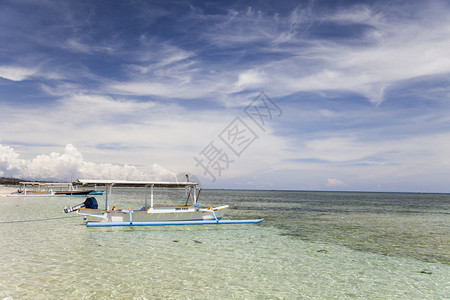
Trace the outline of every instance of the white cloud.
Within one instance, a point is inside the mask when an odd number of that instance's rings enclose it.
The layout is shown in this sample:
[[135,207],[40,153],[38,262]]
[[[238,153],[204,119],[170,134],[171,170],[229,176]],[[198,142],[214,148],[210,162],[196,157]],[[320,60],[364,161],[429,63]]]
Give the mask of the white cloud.
[[364,24],[369,24],[375,27],[385,21],[382,13],[373,11],[369,6],[360,4],[349,8],[350,9],[342,9],[337,11],[334,15],[328,16],[328,20],[336,21],[357,23]]
[[14,149],[8,146],[0,145],[0,171],[4,176],[8,176],[30,180],[54,180],[63,181],[74,180],[78,178],[107,179],[140,180],[168,180],[175,177],[175,173],[169,171],[157,164],[153,164],[146,173],[140,170],[135,166],[125,165],[116,165],[108,163],[97,163],[85,161],[81,153],[73,145],[69,144],[65,147],[64,153],[53,152],[49,154],[38,155],[31,160],[21,159]]
[[97,53],[114,54],[118,47],[113,41],[109,41],[95,44],[84,42],[82,37],[73,37],[68,39],[62,43],[57,45],[66,50],[73,52],[85,54],[93,54]]
[[321,115],[325,117],[330,118],[337,116],[337,113],[327,109],[320,109],[319,111]]
[[4,172],[21,168],[25,163],[25,161],[21,159],[19,159],[19,154],[16,153],[13,148],[12,148],[8,146],[4,146],[0,144],[0,170]]
[[236,88],[240,91],[242,90],[254,88],[255,86],[259,86],[265,80],[263,79],[264,75],[262,73],[256,70],[249,70],[239,74],[238,81],[236,84]]
[[306,159],[315,159],[328,162],[357,164],[362,163],[366,165],[372,164],[377,165],[395,164],[412,167],[419,171],[420,168],[429,169],[442,167],[448,168],[450,161],[446,153],[450,150],[450,133],[439,133],[423,135],[409,136],[395,139],[387,138],[379,140],[369,140],[364,137],[360,138],[354,137],[332,137],[320,139],[312,139],[300,142],[299,145],[295,146],[297,158]]
[[208,96],[213,102],[219,95],[228,93],[235,77],[235,74],[230,74],[228,70],[221,69],[219,74],[214,71],[214,65],[206,65],[202,63],[195,52],[184,50],[164,42],[158,41],[142,36],[141,39],[142,48],[137,53],[136,63],[124,65],[124,73],[128,78],[119,82],[114,82],[108,81],[103,83],[103,89],[105,93],[110,93],[122,95],[141,96],[155,96],[179,99],[191,99],[202,98]]
[[[284,158],[288,160],[279,167],[285,172],[299,170],[308,175],[301,179],[306,183],[315,180],[320,183],[325,174],[336,174],[337,179],[345,183],[345,188],[364,190],[376,190],[378,184],[395,191],[414,191],[418,189],[432,191],[437,188],[442,191],[446,191],[445,186],[445,175],[450,171],[450,159],[448,154],[450,150],[450,132],[440,134],[434,134],[411,136],[395,139],[372,140],[351,138],[333,138],[318,140],[306,141],[307,147],[296,146],[292,154],[284,153]],[[337,183],[337,181],[329,181],[326,186]],[[295,157],[299,159],[295,162]]]
[[[446,52],[450,45],[450,23],[450,17],[436,11],[436,19],[424,25],[429,12],[416,14],[417,20],[410,20],[404,16],[390,15],[387,9],[362,5],[351,6],[347,9],[341,9],[332,14],[316,16],[313,9],[315,2],[311,1],[309,6],[296,8],[289,16],[275,18],[252,10],[235,11],[227,16],[194,14],[192,21],[211,19],[212,26],[206,29],[203,36],[211,46],[228,49],[239,46],[245,42],[257,54],[248,61],[238,58],[246,53],[235,52],[236,60],[229,64],[203,62],[201,51],[186,51],[167,42],[148,38],[145,34],[140,37],[141,48],[135,55],[135,63],[124,66],[128,79],[117,82],[103,82],[103,90],[108,93],[137,96],[150,95],[183,99],[208,98],[212,101],[221,101],[218,95],[264,88],[273,98],[303,91],[320,91],[334,90],[359,93],[375,104],[382,103],[389,88],[410,79],[450,72],[450,59]],[[302,33],[315,29],[312,25],[331,21],[340,24],[359,25],[367,27],[358,40],[344,41],[308,36]],[[265,54],[283,54],[282,59],[270,59]],[[250,44],[256,41],[262,44],[257,50]]]
[[36,74],[37,70],[33,68],[20,67],[16,66],[0,66],[0,77],[13,81],[22,81],[27,79],[31,77]]
[[[269,93],[286,95],[301,91],[318,91],[335,90],[355,92],[364,96],[374,103],[379,104],[384,101],[384,96],[386,88],[410,79],[426,76],[450,73],[450,59],[444,49],[450,48],[450,29],[442,28],[435,28],[441,38],[429,35],[429,29],[418,28],[415,36],[406,41],[399,33],[391,37],[381,39],[376,45],[364,48],[334,44],[313,46],[310,51],[315,53],[315,57],[308,60],[308,64],[315,64],[315,66],[303,65],[306,63],[303,56],[294,56],[283,61],[268,64],[258,68],[271,76],[261,84],[268,87]],[[402,26],[399,24],[392,24],[393,29]]]
[[73,51],[78,52],[85,53],[89,54],[92,50],[90,46],[82,43],[82,42],[76,39],[70,39],[66,41],[66,44],[67,48]]
[[332,179],[328,179],[326,185],[328,187],[342,187],[346,186],[346,184],[340,180],[335,178],[330,178]]
[[112,84],[110,87],[113,91],[120,94],[137,95],[150,95],[167,96],[165,97],[171,96],[175,96],[177,92],[169,85],[159,83],[143,82],[128,82],[124,83],[120,83]]
[[[272,53],[277,54],[284,54],[282,59],[270,60],[261,59],[246,66],[244,60],[240,66],[234,66],[236,72],[234,85],[241,90],[263,88],[274,97],[305,91],[315,91],[338,90],[361,94],[375,104],[383,103],[387,89],[406,80],[426,76],[450,73],[450,59],[446,50],[450,48],[450,17],[439,6],[417,7],[413,19],[407,14],[391,13],[391,8],[376,6],[357,5],[325,15],[314,15],[311,7],[297,7],[289,16],[275,20],[272,16],[264,15],[262,20],[257,21],[256,17],[242,12],[237,12],[232,16],[233,22],[226,19],[221,22],[217,21],[218,25],[208,29],[206,35],[211,44],[228,49],[243,43],[250,44],[258,40],[260,54]],[[343,24],[357,28],[363,27],[360,38],[352,40],[314,37],[302,34],[314,29],[314,20],[316,25],[322,22],[336,22],[337,26]]]
[[27,80],[41,79],[60,80],[66,78],[66,74],[59,73],[57,70],[53,70],[54,66],[46,65],[46,62],[35,63],[37,64],[29,63],[25,63],[13,65],[8,65],[0,66],[0,78],[2,78],[13,81],[18,81],[16,82]]
[[146,111],[155,105],[152,101],[139,102],[134,100],[122,99],[114,99],[108,96],[85,94],[75,94],[62,99],[59,101],[61,105],[58,109],[61,113],[65,111],[70,112],[72,115],[76,113],[76,120],[79,122],[87,119],[94,120],[91,118],[99,119],[99,115],[103,117],[101,119],[113,117],[117,115],[127,115],[131,116],[140,112]]
[[91,161],[146,166],[158,163],[177,172],[189,171],[193,161],[193,156],[197,153],[235,117],[233,110],[226,111],[204,110],[199,112],[194,108],[181,106],[174,103],[159,103],[151,101],[135,101],[125,97],[116,99],[108,96],[81,94],[73,94],[44,107],[26,107],[10,106],[0,103],[0,128],[5,128],[1,136],[11,145],[17,145],[18,150],[29,158],[40,153],[49,153],[61,145],[72,144],[78,145],[85,155]]
[[305,152],[317,159],[334,162],[359,160],[377,153],[378,147],[374,147],[374,145],[369,145],[366,143],[359,142],[356,138],[333,137],[333,138],[318,139],[305,141]]

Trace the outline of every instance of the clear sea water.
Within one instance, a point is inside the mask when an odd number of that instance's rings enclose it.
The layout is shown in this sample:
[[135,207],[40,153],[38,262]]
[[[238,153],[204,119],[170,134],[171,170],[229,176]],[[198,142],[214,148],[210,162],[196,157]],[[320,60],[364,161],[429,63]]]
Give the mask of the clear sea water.
[[[264,223],[247,225],[216,225],[153,227],[87,228],[80,215],[63,213],[63,206],[81,203],[85,198],[75,197],[28,198],[0,198],[0,298],[5,299],[450,299],[450,194],[438,194],[261,191],[207,190],[202,192],[200,201],[204,206],[229,204],[231,208],[225,219],[265,218]],[[144,195],[142,190],[115,190],[111,205],[115,204],[120,208],[141,208]],[[158,196],[164,202],[173,196],[170,192],[161,192]],[[101,204],[105,196],[96,196]]]

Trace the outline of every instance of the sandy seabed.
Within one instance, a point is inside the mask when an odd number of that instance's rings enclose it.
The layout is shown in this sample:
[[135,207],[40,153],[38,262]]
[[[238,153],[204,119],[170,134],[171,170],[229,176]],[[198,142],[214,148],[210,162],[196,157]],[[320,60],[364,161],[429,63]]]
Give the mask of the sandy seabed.
[[0,184],[0,197],[5,197],[13,192],[17,191],[18,188],[17,187],[5,186],[1,186]]

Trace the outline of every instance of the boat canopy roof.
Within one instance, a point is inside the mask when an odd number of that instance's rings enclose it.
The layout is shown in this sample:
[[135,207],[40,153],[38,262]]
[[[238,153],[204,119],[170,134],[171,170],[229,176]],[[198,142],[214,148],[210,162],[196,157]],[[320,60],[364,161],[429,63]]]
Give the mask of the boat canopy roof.
[[22,185],[27,185],[38,186],[43,184],[40,182],[18,182]]
[[21,185],[37,186],[54,187],[68,187],[72,186],[72,183],[53,182],[20,182]]
[[41,185],[48,187],[71,187],[72,185],[72,183],[44,183]]
[[198,183],[192,182],[165,182],[143,181],[139,181],[117,180],[106,180],[84,179],[80,179],[72,184],[77,185],[95,185],[104,186],[127,187],[146,187],[169,188],[183,188],[187,186],[193,187],[198,185]]

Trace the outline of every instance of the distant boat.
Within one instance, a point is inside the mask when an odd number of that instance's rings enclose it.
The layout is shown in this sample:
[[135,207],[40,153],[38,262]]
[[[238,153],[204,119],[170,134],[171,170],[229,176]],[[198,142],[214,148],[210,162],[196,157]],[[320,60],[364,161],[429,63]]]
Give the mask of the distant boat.
[[[64,212],[68,213],[75,211],[79,214],[84,216],[86,221],[86,225],[90,227],[123,226],[150,226],[173,225],[193,225],[216,224],[238,224],[259,223],[265,219],[243,220],[221,220],[229,208],[228,205],[216,207],[200,208],[198,201],[201,189],[198,189],[198,183],[190,182],[158,182],[136,181],[112,180],[79,180],[77,184],[86,185],[106,186],[105,209],[99,209],[95,197],[88,197],[85,202],[78,205],[64,208]],[[127,209],[119,209],[114,206],[111,210],[108,205],[108,201],[111,197],[112,187],[145,187],[145,202],[143,207],[137,210]],[[173,188],[178,189],[183,188],[185,191],[184,205],[176,206],[154,206],[154,188]],[[150,189],[150,204],[148,197],[148,189]]]
[[95,189],[87,189],[79,190],[71,183],[60,183],[55,182],[51,183],[43,183],[42,185],[48,190],[49,190],[53,191],[55,196],[76,196],[97,195],[102,195],[106,192],[104,191],[98,191]]
[[53,196],[54,192],[51,190],[49,190],[43,186],[41,182],[20,182],[20,188],[16,191],[6,196],[9,197],[41,197],[46,197]]
[[15,192],[7,196],[18,196],[22,197],[39,196],[43,197],[56,196],[75,196],[98,195],[103,195],[106,191],[98,191],[94,189],[84,190],[78,190],[74,187],[72,183],[48,182],[20,182],[20,188]]

